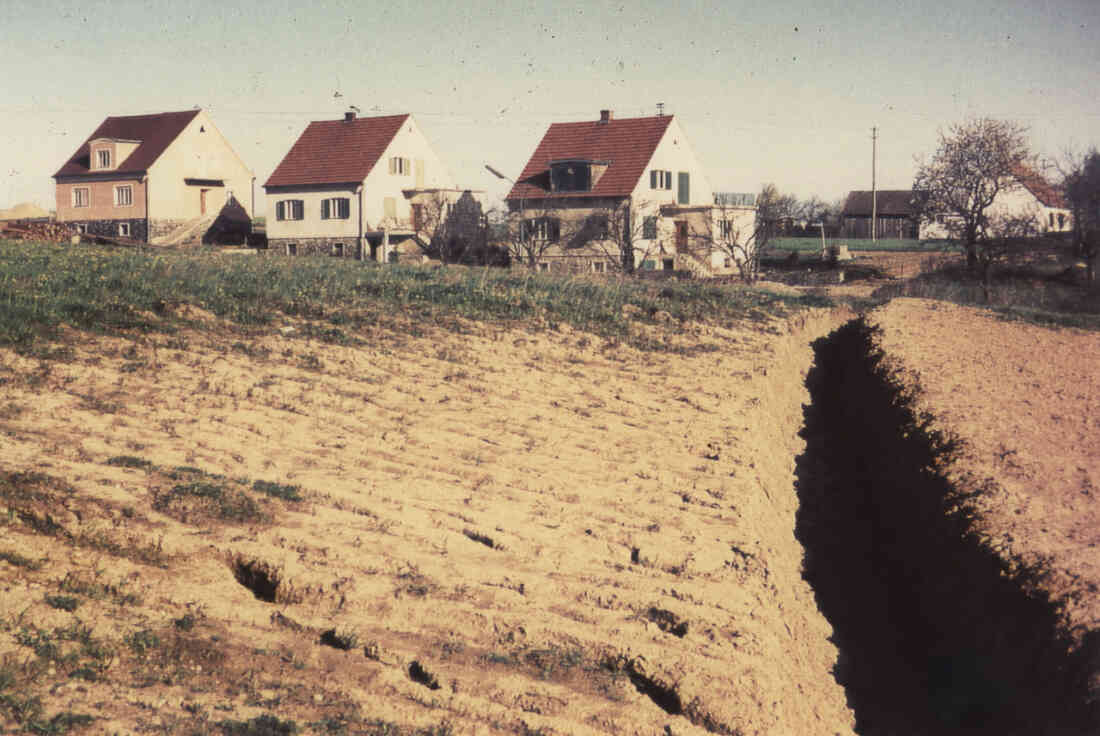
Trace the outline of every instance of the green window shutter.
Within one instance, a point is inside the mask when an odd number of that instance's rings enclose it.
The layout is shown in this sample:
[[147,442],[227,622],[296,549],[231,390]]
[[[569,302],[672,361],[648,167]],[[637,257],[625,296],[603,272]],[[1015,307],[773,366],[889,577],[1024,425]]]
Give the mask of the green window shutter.
[[658,189],[657,177],[657,173],[658,174],[657,170],[650,170],[650,185],[651,189]]
[[330,215],[330,200],[324,199],[321,203],[321,219],[329,219]]
[[687,205],[690,201],[690,181],[688,172],[679,172],[678,177],[678,203]]
[[276,204],[276,220],[280,220],[280,221],[285,219],[285,201],[278,201]]
[[671,171],[665,171],[664,174],[665,186],[663,187],[667,190],[671,190],[672,185],[671,182],[672,182]]

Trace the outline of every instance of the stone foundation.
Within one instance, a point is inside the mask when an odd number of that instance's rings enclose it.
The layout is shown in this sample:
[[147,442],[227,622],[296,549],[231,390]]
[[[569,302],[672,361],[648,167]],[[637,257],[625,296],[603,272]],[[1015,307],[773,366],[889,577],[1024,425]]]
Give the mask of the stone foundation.
[[149,239],[163,237],[170,234],[182,226],[192,221],[189,219],[164,219],[160,220],[152,220],[149,224]]
[[[94,220],[83,222],[74,222],[68,223],[74,233],[77,233],[77,224],[84,224],[85,232],[92,235],[115,238],[120,237],[127,237],[136,241],[148,242],[147,221],[143,218],[122,218],[124,219]],[[128,223],[130,227],[129,235],[124,236],[119,234],[119,227],[120,223]]]
[[355,237],[346,238],[279,238],[269,239],[267,251],[268,255],[297,256],[316,256],[339,257],[356,260],[370,259],[369,250],[364,248]]

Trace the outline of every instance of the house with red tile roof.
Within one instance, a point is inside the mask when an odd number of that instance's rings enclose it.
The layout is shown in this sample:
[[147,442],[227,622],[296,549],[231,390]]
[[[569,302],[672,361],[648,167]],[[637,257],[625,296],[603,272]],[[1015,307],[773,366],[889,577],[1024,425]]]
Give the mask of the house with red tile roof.
[[254,176],[212,122],[204,110],[196,109],[189,111],[107,117],[53,176],[56,182],[57,218],[78,232],[150,242],[207,241],[242,242],[251,228]]
[[552,271],[686,270],[697,273],[727,272],[733,265],[714,246],[713,228],[717,228],[715,196],[679,122],[671,115],[616,119],[611,110],[603,110],[597,120],[551,124],[505,199],[512,222],[513,237],[526,246],[528,267]]
[[363,117],[350,110],[341,120],[311,121],[266,182],[268,247],[272,253],[288,255],[324,255],[389,262],[420,256],[419,244],[430,236],[425,232],[467,192],[456,188],[447,170],[411,114]]

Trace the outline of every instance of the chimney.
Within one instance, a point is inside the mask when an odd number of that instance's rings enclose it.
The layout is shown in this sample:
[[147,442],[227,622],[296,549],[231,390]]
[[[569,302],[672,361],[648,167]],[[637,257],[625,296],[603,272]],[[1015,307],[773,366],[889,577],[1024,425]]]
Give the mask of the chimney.
[[606,124],[612,120],[613,116],[613,111],[608,109],[604,109],[600,111],[600,117],[599,124]]
[[353,110],[347,110],[344,115],[344,121],[353,121],[356,117],[356,112]]

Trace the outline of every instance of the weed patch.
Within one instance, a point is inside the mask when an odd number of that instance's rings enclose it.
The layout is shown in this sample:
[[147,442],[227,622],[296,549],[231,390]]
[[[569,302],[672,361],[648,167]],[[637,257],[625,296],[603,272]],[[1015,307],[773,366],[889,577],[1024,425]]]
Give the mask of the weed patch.
[[294,736],[299,733],[297,724],[291,720],[284,721],[273,715],[265,714],[245,721],[231,720],[220,721],[216,724],[224,736]]
[[32,571],[40,569],[42,565],[41,561],[34,560],[18,553],[13,551],[4,550],[0,550],[0,559],[16,567],[24,568]]

